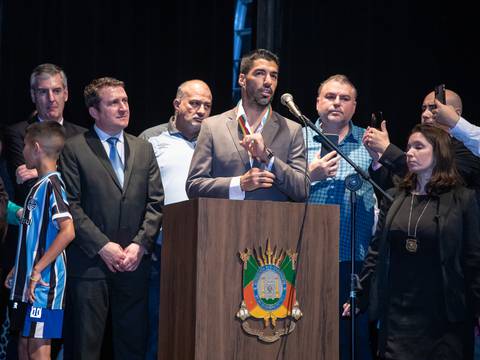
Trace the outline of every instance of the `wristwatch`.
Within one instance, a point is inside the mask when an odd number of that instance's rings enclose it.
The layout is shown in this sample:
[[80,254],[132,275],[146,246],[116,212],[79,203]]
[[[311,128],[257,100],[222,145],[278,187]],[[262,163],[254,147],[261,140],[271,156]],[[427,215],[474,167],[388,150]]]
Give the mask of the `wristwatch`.
[[270,161],[273,156],[274,158],[274,154],[270,148],[266,147],[265,146],[265,150],[264,150],[267,156],[267,162],[269,162]]

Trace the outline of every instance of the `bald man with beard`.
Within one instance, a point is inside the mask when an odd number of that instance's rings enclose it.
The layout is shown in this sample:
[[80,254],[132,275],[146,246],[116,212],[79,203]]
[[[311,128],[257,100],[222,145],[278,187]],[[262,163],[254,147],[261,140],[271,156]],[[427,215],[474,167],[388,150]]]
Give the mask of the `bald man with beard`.
[[209,87],[204,81],[195,79],[186,81],[179,85],[173,104],[175,114],[170,118],[168,123],[161,124],[147,129],[138,136],[143,139],[148,140],[174,127],[176,122],[180,124],[180,133],[188,137],[192,138],[197,136],[200,129],[199,125],[203,119],[207,118],[210,114],[212,102],[212,95]]
[[[393,183],[393,174],[402,177],[407,173],[406,157],[405,152],[395,145],[390,143],[389,137],[385,121],[383,121],[380,130],[368,127],[362,140],[364,145],[378,163],[383,165],[379,167],[374,165],[370,172],[375,181],[385,188],[391,187]],[[445,93],[446,97],[446,105],[444,106],[435,100],[435,95],[433,91],[426,95],[422,104],[421,122],[431,124],[439,127],[448,132],[449,131],[446,120],[442,122],[437,121],[440,117],[437,110],[437,106],[445,112],[448,110],[450,116],[460,118],[463,110],[462,101],[459,95],[451,90],[447,89]],[[467,187],[476,190],[478,200],[480,192],[480,162],[476,156],[459,140],[452,138],[451,143],[455,158],[457,168]]]
[[[165,205],[188,200],[185,188],[190,162],[195,148],[202,121],[210,115],[212,104],[212,96],[209,86],[201,80],[191,80],[183,82],[177,89],[177,93],[173,101],[174,115],[170,118],[168,123],[159,125],[144,131],[140,136],[152,144],[157,161],[160,170],[165,197],[164,201]],[[149,287],[149,330],[146,360],[152,360],[157,359],[157,351],[159,316],[160,270],[160,256],[162,233],[161,229],[152,258],[152,264]]]

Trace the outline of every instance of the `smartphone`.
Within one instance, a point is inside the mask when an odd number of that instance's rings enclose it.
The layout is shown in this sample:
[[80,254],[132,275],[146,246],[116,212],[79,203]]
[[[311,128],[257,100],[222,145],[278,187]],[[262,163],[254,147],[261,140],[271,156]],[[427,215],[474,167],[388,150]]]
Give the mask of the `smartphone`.
[[436,99],[442,103],[442,104],[446,104],[445,88],[445,84],[440,84],[434,88],[435,95],[435,99]]
[[370,126],[377,129],[381,129],[381,124],[383,120],[383,115],[382,111],[376,111],[372,113],[371,120],[371,124]]
[[[320,156],[323,157],[330,152],[334,150],[328,145],[323,143],[325,142],[321,141],[321,149]],[[325,133],[324,135],[333,143],[336,145],[338,145],[339,136],[336,134],[331,134]]]

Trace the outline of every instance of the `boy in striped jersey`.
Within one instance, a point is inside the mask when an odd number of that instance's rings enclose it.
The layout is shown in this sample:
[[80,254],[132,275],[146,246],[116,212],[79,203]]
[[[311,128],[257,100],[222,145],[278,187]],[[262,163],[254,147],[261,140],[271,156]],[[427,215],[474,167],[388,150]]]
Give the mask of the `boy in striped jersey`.
[[66,278],[66,261],[64,249],[74,239],[74,227],[66,199],[63,181],[56,170],[58,157],[64,145],[65,135],[61,125],[52,121],[33,123],[27,128],[23,153],[28,168],[37,170],[40,177],[29,193],[25,202],[20,228],[15,265],[6,280],[6,286],[11,289],[11,328],[20,332],[18,353],[20,359],[50,359],[50,347],[52,338],[61,338]]

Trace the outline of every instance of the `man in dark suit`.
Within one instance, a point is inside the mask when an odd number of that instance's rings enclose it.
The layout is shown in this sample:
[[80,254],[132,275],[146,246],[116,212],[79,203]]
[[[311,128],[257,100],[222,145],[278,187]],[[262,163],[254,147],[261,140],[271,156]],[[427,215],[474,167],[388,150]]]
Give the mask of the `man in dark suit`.
[[67,251],[69,278],[67,288],[65,331],[65,359],[99,359],[107,316],[110,309],[112,321],[113,350],[115,359],[143,359],[145,355],[147,335],[148,278],[150,269],[150,259],[146,254],[150,252],[160,227],[163,192],[159,170],[153,150],[149,143],[124,132],[129,122],[129,105],[123,82],[112,78],[101,78],[95,80],[85,88],[84,95],[87,109],[96,122],[94,128],[68,140],[60,159],[60,166],[66,185],[70,209],[74,219],[76,236]]
[[34,69],[30,77],[30,93],[32,101],[35,104],[36,110],[33,115],[28,120],[19,122],[7,127],[5,134],[6,145],[5,148],[9,171],[12,178],[12,182],[16,184],[15,193],[15,201],[22,205],[28,192],[36,180],[38,175],[36,169],[27,169],[23,155],[24,140],[26,128],[32,123],[40,121],[56,121],[63,125],[65,130],[66,136],[68,138],[85,131],[86,129],[64,120],[63,113],[65,104],[68,99],[68,92],[67,79],[63,70],[56,65],[47,63],[38,66]]
[[188,198],[205,197],[227,198],[241,200],[245,199],[287,201],[303,201],[307,198],[310,181],[307,173],[303,138],[301,127],[272,110],[271,103],[277,85],[279,68],[278,56],[267,50],[257,49],[242,58],[239,79],[242,97],[236,108],[203,121],[191,163],[186,186]]
[[[30,97],[35,106],[35,110],[28,120],[18,122],[5,128],[4,135],[5,140],[4,149],[8,173],[11,180],[10,183],[14,185],[14,193],[11,200],[22,206],[30,190],[37,180],[38,176],[36,169],[27,169],[23,155],[24,141],[26,129],[30,124],[41,121],[56,121],[62,124],[67,138],[71,137],[85,131],[86,129],[65,120],[63,116],[64,108],[68,98],[68,89],[67,78],[63,70],[57,65],[46,63],[37,66],[30,75]],[[14,263],[18,233],[18,227],[9,227],[1,254],[3,266],[10,269]]]

